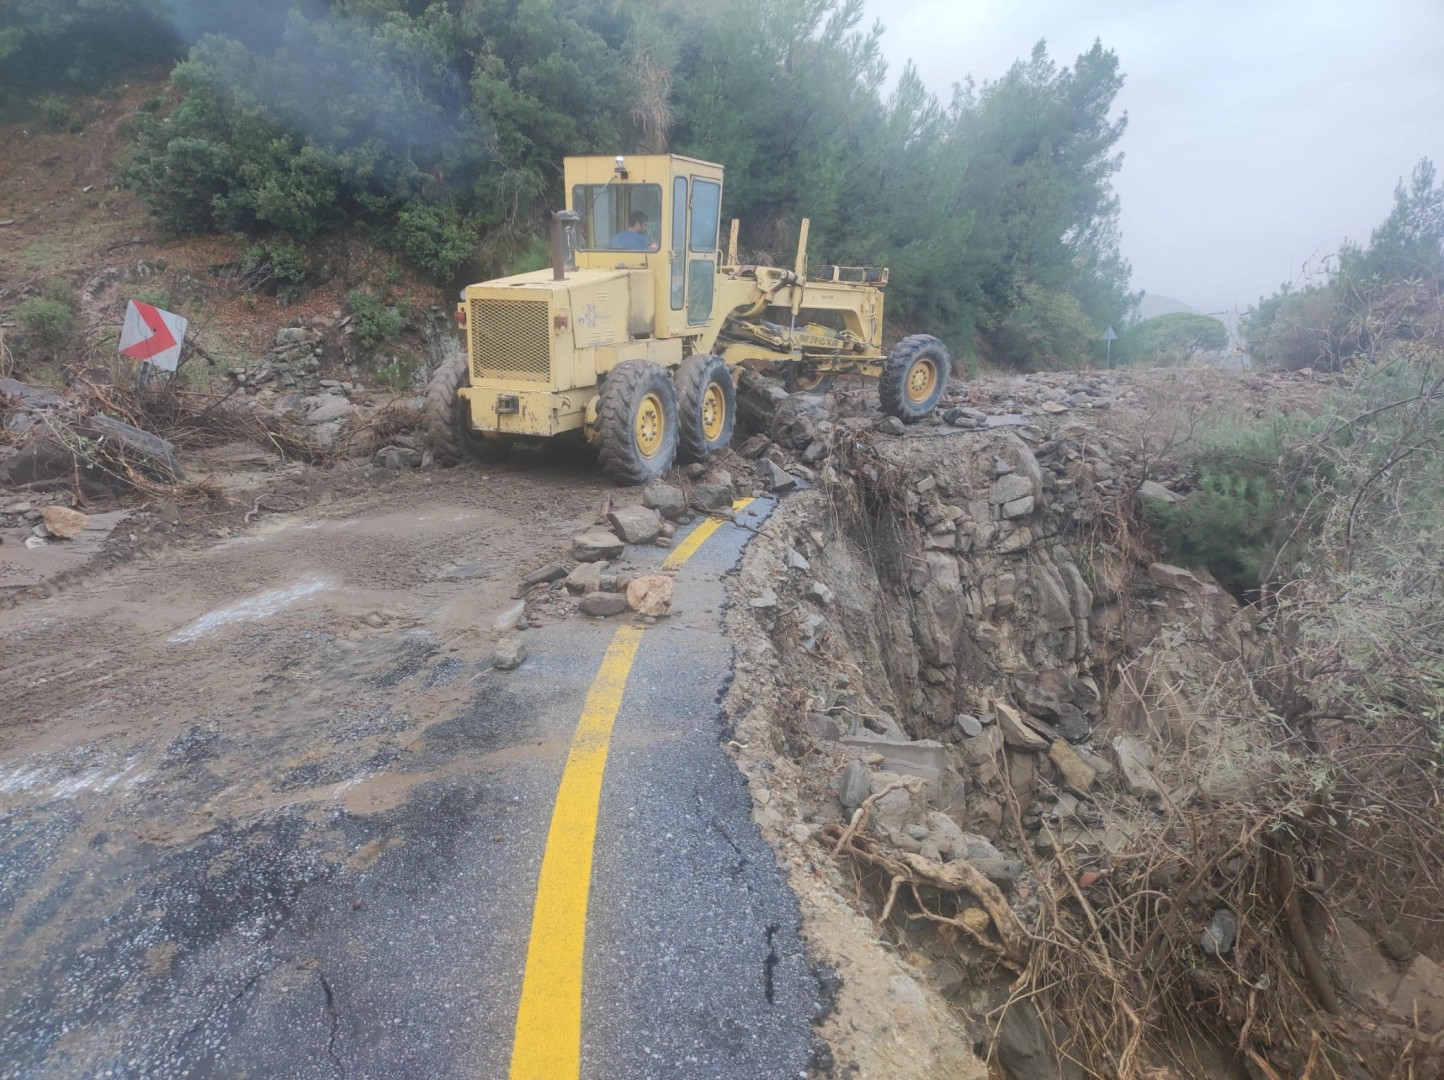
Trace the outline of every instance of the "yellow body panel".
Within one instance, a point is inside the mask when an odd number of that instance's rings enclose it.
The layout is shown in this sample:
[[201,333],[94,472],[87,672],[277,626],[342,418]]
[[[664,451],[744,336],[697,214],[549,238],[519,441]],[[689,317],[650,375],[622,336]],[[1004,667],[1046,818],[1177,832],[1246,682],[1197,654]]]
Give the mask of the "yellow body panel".
[[[624,209],[642,194],[605,194],[613,184],[656,184],[661,190],[660,219],[644,231],[650,249],[577,250],[561,281],[551,268],[468,286],[461,307],[468,350],[470,385],[459,391],[468,402],[472,427],[481,432],[543,438],[585,428],[588,407],[605,373],[626,360],[646,359],[673,370],[687,354],[718,352],[731,364],[808,359],[820,370],[876,373],[881,359],[884,269],[824,267],[825,281],[807,282],[804,257],[793,270],[735,265],[735,250],[723,263],[719,220],[724,169],[718,165],[676,155],[627,156],[620,170],[616,159],[601,157],[567,158],[564,166],[567,208],[580,214],[594,237],[625,223]],[[708,232],[712,198],[718,199],[716,229]],[[588,193],[583,207],[573,205],[578,187]],[[702,194],[698,220],[692,218],[699,189]],[[688,193],[685,205],[673,197],[679,189]]]

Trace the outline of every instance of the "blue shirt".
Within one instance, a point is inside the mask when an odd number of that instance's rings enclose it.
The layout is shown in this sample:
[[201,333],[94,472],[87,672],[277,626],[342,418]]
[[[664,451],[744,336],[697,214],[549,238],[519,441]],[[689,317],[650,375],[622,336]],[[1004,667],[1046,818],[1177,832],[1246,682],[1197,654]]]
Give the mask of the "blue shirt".
[[618,233],[612,238],[609,246],[615,249],[640,250],[645,251],[650,249],[650,243],[645,234],[639,234],[628,229]]

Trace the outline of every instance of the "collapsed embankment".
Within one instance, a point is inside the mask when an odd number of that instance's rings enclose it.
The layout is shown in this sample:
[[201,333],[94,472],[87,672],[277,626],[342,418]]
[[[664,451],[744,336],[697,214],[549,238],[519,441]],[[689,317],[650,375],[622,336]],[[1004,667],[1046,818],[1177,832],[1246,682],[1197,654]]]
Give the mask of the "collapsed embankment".
[[[1189,478],[1156,444],[1147,417],[1040,409],[1022,425],[964,430],[930,427],[896,438],[844,423],[828,434],[816,488],[786,502],[764,528],[735,585],[728,625],[741,650],[729,702],[739,763],[751,780],[758,819],[800,894],[815,961],[835,972],[836,1010],[819,1022],[818,1076],[985,1076],[988,1056],[1016,1080],[1065,1076],[1438,1076],[1444,981],[1430,953],[1439,944],[1427,921],[1385,902],[1347,859],[1379,826],[1380,806],[1326,812],[1318,767],[1340,748],[1325,733],[1306,742],[1271,710],[1266,686],[1277,629],[1202,572],[1155,561],[1141,523],[1143,498],[1182,498]],[[1167,398],[1169,377],[1161,373],[1142,394]]]

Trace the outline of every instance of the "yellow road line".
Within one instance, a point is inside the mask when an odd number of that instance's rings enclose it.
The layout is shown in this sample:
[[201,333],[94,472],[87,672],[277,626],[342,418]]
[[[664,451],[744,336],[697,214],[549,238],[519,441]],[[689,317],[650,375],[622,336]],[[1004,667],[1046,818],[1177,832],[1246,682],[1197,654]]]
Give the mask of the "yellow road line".
[[[725,519],[710,517],[697,526],[671,554],[663,562],[663,569],[675,569],[683,565],[710,536],[724,523]],[[734,501],[733,510],[740,511],[753,502],[751,498]]]
[[511,1080],[559,1080],[579,1076],[583,946],[596,820],[611,731],[642,634],[640,627],[619,627],[591,687],[569,753],[557,797],[540,873],[510,1070]]
[[[619,627],[590,687],[559,786],[539,878],[510,1066],[510,1080],[572,1080],[580,1075],[582,980],[587,907],[599,801],[611,733],[643,632],[640,627]],[[678,568],[722,525],[722,519],[707,519],[664,561],[665,568]],[[734,510],[744,509],[753,499],[734,502]]]

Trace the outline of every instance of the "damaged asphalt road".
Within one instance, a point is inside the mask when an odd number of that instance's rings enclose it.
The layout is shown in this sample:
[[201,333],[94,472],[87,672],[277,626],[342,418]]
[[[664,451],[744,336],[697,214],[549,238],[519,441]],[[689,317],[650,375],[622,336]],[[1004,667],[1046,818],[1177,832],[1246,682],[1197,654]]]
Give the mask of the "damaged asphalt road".
[[[35,722],[6,743],[0,780],[0,1070],[4,1076],[506,1076],[537,883],[555,792],[584,698],[619,620],[552,618],[524,634],[530,658],[513,673],[491,671],[491,622],[519,575],[492,567],[536,558],[528,527],[567,535],[591,509],[554,490],[533,509],[499,494],[491,507],[459,487],[423,515],[386,496],[369,516],[287,521],[260,535],[177,557],[178,565],[138,564],[97,575],[86,588],[0,615],[0,639],[10,673],[3,708],[28,707]],[[719,702],[731,675],[731,648],[720,631],[724,575],[736,565],[750,530],[724,524],[677,574],[677,613],[644,631],[613,732],[599,813],[585,953],[581,1075],[589,1077],[794,1077],[805,1075],[818,992],[797,937],[798,909],[750,818],[751,798],[724,748]],[[661,549],[638,549],[636,559],[661,562]]]

